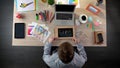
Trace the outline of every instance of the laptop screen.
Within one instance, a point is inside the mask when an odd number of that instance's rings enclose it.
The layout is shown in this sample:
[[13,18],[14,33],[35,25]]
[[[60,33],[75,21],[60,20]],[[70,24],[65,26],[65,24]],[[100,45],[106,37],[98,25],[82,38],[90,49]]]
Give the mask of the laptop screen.
[[58,12],[74,12],[75,6],[76,5],[72,5],[62,4],[56,4],[55,7],[55,11]]

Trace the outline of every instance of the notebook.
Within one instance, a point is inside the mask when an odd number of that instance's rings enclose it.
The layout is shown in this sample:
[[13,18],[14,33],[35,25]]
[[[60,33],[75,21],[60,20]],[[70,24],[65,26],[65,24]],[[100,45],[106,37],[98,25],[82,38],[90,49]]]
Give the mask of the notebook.
[[35,10],[36,6],[36,0],[16,0],[17,11],[30,11]]

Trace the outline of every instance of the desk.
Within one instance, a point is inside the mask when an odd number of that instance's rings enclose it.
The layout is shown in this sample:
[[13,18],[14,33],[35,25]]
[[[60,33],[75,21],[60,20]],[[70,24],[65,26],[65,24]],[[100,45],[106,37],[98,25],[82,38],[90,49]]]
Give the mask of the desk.
[[[40,20],[36,21],[35,16],[35,14],[40,12],[40,10],[49,10],[54,12],[54,6],[48,6],[48,5],[41,2],[41,0],[38,0],[38,3],[36,4],[40,5],[36,8],[36,11],[22,12],[20,13],[24,14],[25,18],[23,19],[17,19],[16,16],[17,11],[16,8],[16,2],[14,2],[14,11],[13,15],[14,13],[13,18],[13,28],[12,41],[12,45],[15,46],[42,46],[45,44],[41,42],[35,38],[31,37],[28,37],[27,34],[27,25],[33,22],[41,23],[45,24],[45,22],[39,21]],[[98,27],[95,27],[95,31],[103,31],[103,36],[104,40],[103,44],[100,45],[94,44],[94,31],[93,33],[92,29],[86,27],[87,22],[86,24],[82,24],[76,28],[76,34],[80,34],[77,36],[80,36],[81,44],[85,45],[83,46],[88,46],[92,47],[96,46],[100,47],[107,46],[106,31],[106,0],[103,1],[103,4],[96,8],[99,8],[101,10],[101,14],[97,15],[95,15],[90,12],[86,10],[86,8],[88,4],[92,4],[94,5],[96,4],[96,0],[80,0],[80,8],[76,8],[75,11],[76,17],[77,19],[80,14],[85,14],[89,16],[92,16],[94,21],[98,19],[103,23]],[[26,23],[26,30],[25,39],[15,39],[14,36],[14,26],[15,28],[14,24],[18,22],[22,22]],[[49,28],[49,29],[51,32],[52,33],[51,36],[54,36],[54,29],[55,25],[54,24],[54,20],[52,23],[48,24],[46,22],[46,24]],[[59,40],[57,41],[54,42],[55,46],[56,44],[60,44],[60,42],[65,41],[72,41],[70,40]]]

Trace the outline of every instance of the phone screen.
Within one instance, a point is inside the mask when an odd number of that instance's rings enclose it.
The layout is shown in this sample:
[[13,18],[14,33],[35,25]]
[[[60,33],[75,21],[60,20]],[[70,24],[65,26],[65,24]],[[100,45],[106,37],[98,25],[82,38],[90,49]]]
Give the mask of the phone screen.
[[25,23],[15,23],[15,33],[14,37],[17,38],[25,38]]
[[97,34],[99,42],[103,42],[103,37],[101,33]]

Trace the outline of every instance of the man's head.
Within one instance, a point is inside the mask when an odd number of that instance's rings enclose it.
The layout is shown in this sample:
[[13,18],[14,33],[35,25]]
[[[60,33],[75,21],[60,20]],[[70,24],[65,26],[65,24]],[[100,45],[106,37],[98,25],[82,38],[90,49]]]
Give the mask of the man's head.
[[66,42],[65,42],[61,44],[58,49],[58,53],[59,57],[62,62],[67,64],[67,63],[71,62],[74,56],[74,49],[70,43]]

